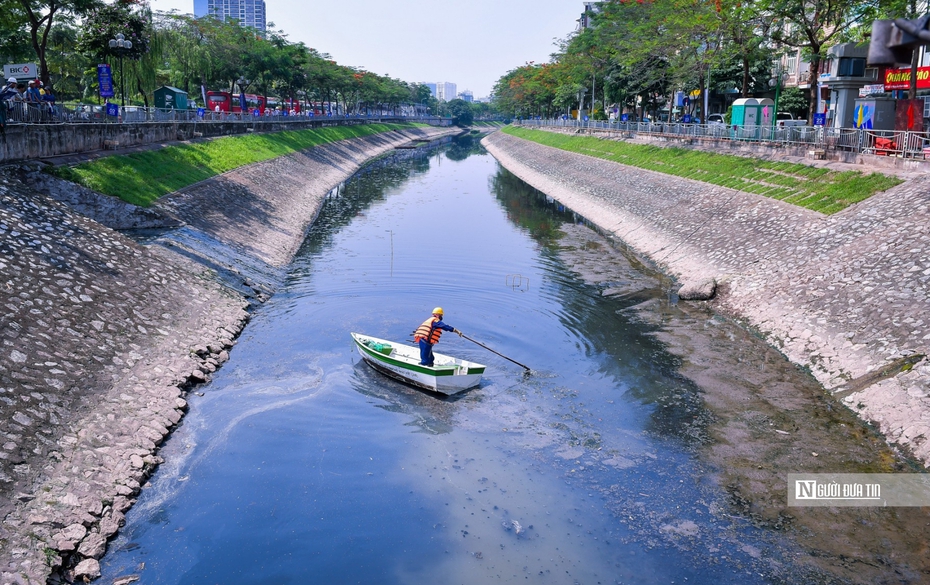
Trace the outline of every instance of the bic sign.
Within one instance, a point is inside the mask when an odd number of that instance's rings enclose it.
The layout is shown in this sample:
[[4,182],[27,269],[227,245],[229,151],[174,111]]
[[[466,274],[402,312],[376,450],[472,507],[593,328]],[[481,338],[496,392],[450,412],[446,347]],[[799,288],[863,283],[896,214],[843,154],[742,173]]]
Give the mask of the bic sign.
[[35,63],[27,63],[23,64],[10,64],[4,65],[3,78],[14,77],[18,79],[34,79],[38,77],[38,69]]

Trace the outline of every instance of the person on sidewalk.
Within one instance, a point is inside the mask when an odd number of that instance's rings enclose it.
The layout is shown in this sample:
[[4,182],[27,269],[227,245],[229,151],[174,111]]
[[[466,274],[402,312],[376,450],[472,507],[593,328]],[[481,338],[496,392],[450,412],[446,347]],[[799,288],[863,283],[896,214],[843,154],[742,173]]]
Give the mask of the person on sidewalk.
[[11,102],[15,99],[19,99],[19,93],[17,89],[17,81],[15,77],[10,77],[6,85],[0,88],[0,131],[5,141],[5,133],[8,111],[11,110]]
[[439,341],[443,331],[450,331],[462,336],[462,332],[443,322],[444,310],[440,307],[436,307],[433,311],[432,316],[421,324],[414,333],[414,341],[419,344],[421,357],[420,365],[432,367],[434,363],[434,358],[432,350],[433,346]]

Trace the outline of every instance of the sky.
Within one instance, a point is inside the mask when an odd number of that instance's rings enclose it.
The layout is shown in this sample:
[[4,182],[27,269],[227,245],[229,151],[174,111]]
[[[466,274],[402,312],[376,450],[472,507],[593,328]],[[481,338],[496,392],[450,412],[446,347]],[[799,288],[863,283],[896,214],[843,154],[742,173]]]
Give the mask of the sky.
[[[471,90],[476,98],[488,97],[495,82],[507,72],[528,62],[545,63],[556,49],[555,42],[572,33],[583,10],[582,0],[389,0],[339,0],[324,2],[310,2],[306,0],[266,0],[267,20],[287,34],[289,41],[300,42],[323,53],[327,53],[341,65],[353,66],[409,82],[454,82],[458,91]],[[153,10],[193,13],[193,0],[149,0]]]

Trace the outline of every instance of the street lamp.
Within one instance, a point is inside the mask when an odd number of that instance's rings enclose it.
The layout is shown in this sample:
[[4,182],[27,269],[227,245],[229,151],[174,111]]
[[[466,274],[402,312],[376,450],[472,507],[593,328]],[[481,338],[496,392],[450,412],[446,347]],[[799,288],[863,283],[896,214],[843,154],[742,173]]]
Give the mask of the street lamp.
[[777,118],[780,95],[780,91],[784,81],[787,76],[787,71],[782,69],[781,63],[777,63],[773,72],[773,76],[769,81],[769,86],[775,88],[775,100],[774,105],[773,120],[772,124],[774,129],[777,125]]
[[117,34],[115,39],[110,39],[108,44],[109,44],[110,49],[116,53],[119,59],[120,73],[121,97],[121,104],[124,109],[125,105],[125,94],[124,87],[123,64],[123,55],[132,48],[132,42],[125,39],[123,33]]

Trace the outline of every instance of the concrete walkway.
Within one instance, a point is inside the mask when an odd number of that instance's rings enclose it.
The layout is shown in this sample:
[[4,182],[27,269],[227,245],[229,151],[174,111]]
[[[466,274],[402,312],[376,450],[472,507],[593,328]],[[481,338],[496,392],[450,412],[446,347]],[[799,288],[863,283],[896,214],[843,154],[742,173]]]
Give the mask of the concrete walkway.
[[626,166],[539,145],[498,132],[484,139],[485,147],[511,172],[566,205],[684,281],[716,280],[721,286],[714,307],[757,330],[792,361],[810,370],[828,391],[832,391],[863,418],[875,422],[891,443],[898,443],[926,464],[930,459],[930,367],[926,359],[904,373],[881,373],[893,360],[930,351],[930,175],[912,176],[904,183],[830,217],[760,196]]

